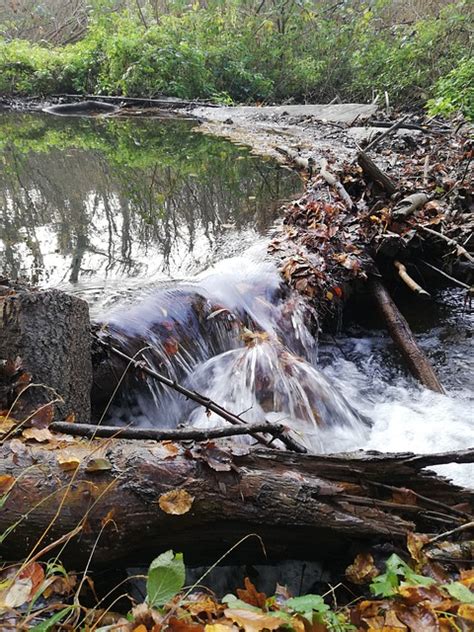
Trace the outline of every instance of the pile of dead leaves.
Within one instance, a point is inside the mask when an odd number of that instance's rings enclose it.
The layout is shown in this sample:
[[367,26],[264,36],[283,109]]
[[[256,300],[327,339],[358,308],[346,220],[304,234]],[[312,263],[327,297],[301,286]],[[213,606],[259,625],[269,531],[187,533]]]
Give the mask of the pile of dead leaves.
[[[370,177],[355,160],[341,165],[332,164],[330,169],[338,185],[332,187],[321,173],[307,180],[307,191],[302,197],[284,208],[284,221],[269,246],[269,252],[279,259],[282,277],[293,288],[312,299],[321,315],[336,310],[356,280],[363,280],[371,273],[390,270],[394,277],[393,262],[397,258],[415,270],[424,261],[438,269],[437,280],[443,280],[442,272],[453,275],[469,289],[473,273],[474,219],[474,149],[466,130],[449,133],[431,133],[427,127],[418,137],[388,137],[369,153],[371,158],[394,185],[395,192],[385,190],[381,184]],[[348,195],[340,195],[340,184]]]

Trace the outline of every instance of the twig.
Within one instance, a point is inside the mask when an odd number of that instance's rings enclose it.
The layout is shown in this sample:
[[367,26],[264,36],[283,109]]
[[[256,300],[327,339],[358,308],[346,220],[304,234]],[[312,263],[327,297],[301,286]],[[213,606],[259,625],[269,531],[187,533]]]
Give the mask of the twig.
[[442,270],[422,259],[420,259],[421,263],[437,272],[461,287],[462,287],[470,291],[473,288],[467,284],[448,274]]
[[474,263],[474,258],[466,249],[453,239],[447,236],[442,233],[426,227],[427,226],[420,225],[416,228],[422,230],[432,235],[440,238],[444,240],[449,244],[457,248],[457,255],[462,255],[472,263]]
[[[409,493],[428,504],[441,508],[456,515],[460,517],[467,518],[471,519],[471,514],[457,509],[448,505],[437,500],[432,499],[419,493],[409,488]],[[374,481],[368,481],[369,484],[374,486],[392,491],[404,493],[404,489],[402,488]]]
[[[190,390],[175,381],[156,371],[151,368],[143,361],[137,361],[100,338],[96,338],[101,345],[107,348],[113,353],[124,360],[130,363],[133,367],[146,373],[161,383],[169,387],[195,402],[229,422],[235,425],[241,425],[246,423],[244,420],[227,410],[210,399],[195,391]],[[306,449],[287,435],[283,434],[279,438],[286,447],[291,450],[300,453],[305,453]],[[263,445],[268,445],[268,441],[264,438],[257,434],[252,435]]]
[[405,115],[405,116],[398,120],[390,127],[383,132],[368,144],[365,148],[366,152],[372,149],[391,133],[399,128],[407,119],[409,115]]
[[397,260],[395,260],[394,265],[397,269],[400,277],[409,288],[416,293],[426,298],[431,298],[431,295],[418,284],[408,273],[404,264]]
[[457,533],[465,531],[470,529],[474,529],[474,521],[464,524],[445,532],[438,535],[432,538],[427,542],[425,546],[433,543]]
[[211,439],[258,433],[267,433],[279,437],[286,430],[284,425],[265,422],[237,426],[202,429],[203,428],[188,428],[168,430],[152,428],[140,428],[109,426],[97,426],[93,424],[82,424],[63,421],[65,422],[52,422],[49,426],[50,430],[76,436],[93,437],[110,437],[126,439],[163,441],[168,439],[177,441],[184,440],[205,441]]

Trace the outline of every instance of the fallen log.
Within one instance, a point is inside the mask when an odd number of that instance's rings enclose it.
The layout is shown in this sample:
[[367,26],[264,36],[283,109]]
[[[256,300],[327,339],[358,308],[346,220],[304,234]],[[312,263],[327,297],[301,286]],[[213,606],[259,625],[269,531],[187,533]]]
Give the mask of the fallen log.
[[[321,559],[357,541],[403,541],[409,531],[414,530],[435,534],[472,520],[474,495],[421,468],[451,461],[474,462],[474,449],[462,453],[430,455],[359,453],[332,455],[299,455],[269,449],[250,451],[234,445],[209,443],[189,448],[179,444],[131,441],[117,439],[67,442],[59,434],[45,444],[27,444],[16,439],[0,446],[3,476],[11,477],[8,493],[0,517],[0,532],[6,534],[0,552],[8,559],[18,559],[35,553],[70,532],[76,534],[60,553],[61,559],[71,567],[82,567],[91,555],[94,566],[150,560],[157,552],[170,548],[194,555],[195,561],[214,559],[245,534],[256,533],[262,538],[269,556]],[[254,544],[249,554],[255,559]]]
[[428,359],[417,343],[412,333],[406,320],[400,312],[390,296],[388,292],[380,280],[373,278],[370,281],[371,292],[379,310],[386,323],[389,333],[395,343],[399,349],[411,373],[415,377],[424,385],[431,390],[440,393],[445,392],[435,373]]

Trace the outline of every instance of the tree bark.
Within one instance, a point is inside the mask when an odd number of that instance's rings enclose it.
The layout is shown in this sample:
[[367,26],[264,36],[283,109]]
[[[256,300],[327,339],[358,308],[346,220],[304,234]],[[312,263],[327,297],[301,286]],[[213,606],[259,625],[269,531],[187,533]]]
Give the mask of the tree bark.
[[[19,397],[18,404],[12,412],[13,417],[19,408],[28,414],[37,407],[55,399],[63,398],[56,403],[57,416],[63,419],[74,413],[76,421],[90,421],[90,394],[92,383],[91,344],[89,310],[85,301],[57,290],[37,291],[26,289],[7,288],[0,298],[0,360],[21,360],[21,368],[29,374],[33,383],[43,386],[28,387]],[[1,401],[0,406],[10,407],[12,401]],[[11,395],[16,398],[17,391]]]
[[[362,452],[345,455],[299,455],[266,449],[243,454],[242,446],[204,444],[190,448],[175,444],[112,439],[64,443],[64,436],[46,445],[26,444],[17,439],[0,446],[1,473],[12,477],[12,485],[0,516],[0,534],[16,523],[16,527],[3,542],[3,554],[9,559],[23,557],[29,553],[42,533],[47,533],[35,551],[83,524],[81,531],[61,553],[61,559],[71,567],[82,567],[92,553],[94,565],[145,561],[167,548],[183,551],[196,562],[214,559],[247,533],[255,533],[262,537],[269,556],[315,558],[324,558],[357,540],[400,541],[413,529],[434,533],[455,527],[469,520],[474,500],[474,495],[421,468],[431,464],[474,461],[474,451],[444,455],[386,455]],[[171,515],[160,508],[161,494],[177,489],[184,490],[193,498],[191,509],[182,515]],[[453,506],[464,502],[464,512]],[[401,488],[396,497],[394,487]],[[254,542],[251,554],[258,548]]]

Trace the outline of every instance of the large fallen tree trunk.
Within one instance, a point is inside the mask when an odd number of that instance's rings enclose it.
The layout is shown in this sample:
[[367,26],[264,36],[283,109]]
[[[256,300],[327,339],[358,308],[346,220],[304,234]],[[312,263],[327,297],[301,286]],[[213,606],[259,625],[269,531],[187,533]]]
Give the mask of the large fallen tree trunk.
[[[0,456],[10,489],[0,516],[0,533],[16,525],[3,542],[3,553],[9,560],[35,553],[69,531],[75,534],[59,556],[70,565],[82,567],[90,556],[97,565],[144,560],[167,548],[184,551],[196,561],[214,559],[245,534],[255,533],[262,537],[269,556],[321,558],[347,547],[356,540],[401,541],[412,529],[433,533],[447,530],[471,520],[474,495],[421,468],[429,465],[451,462],[473,462],[474,451],[441,455],[384,455],[376,453],[319,456],[299,455],[266,449],[242,454],[242,446],[232,454],[230,447],[203,444],[189,449],[175,443],[135,442],[118,439],[66,442],[64,436],[56,435],[47,445],[28,444],[15,440],[0,447]],[[251,554],[254,560],[259,547],[253,542]]]

